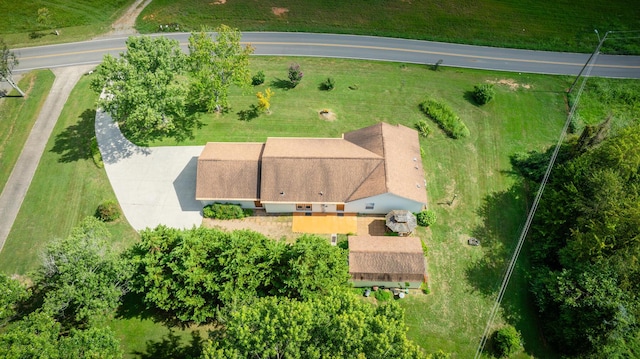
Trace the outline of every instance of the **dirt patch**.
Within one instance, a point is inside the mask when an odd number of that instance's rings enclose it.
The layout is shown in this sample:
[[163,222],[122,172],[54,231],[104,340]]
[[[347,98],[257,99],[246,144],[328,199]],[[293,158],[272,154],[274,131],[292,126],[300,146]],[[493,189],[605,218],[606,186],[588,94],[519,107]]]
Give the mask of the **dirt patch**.
[[321,119],[331,122],[335,121],[337,118],[335,113],[330,110],[326,109],[322,109],[324,110],[320,110],[318,113]]
[[287,13],[289,12],[289,10],[288,8],[272,7],[272,13],[277,16],[282,16]]
[[530,89],[532,85],[526,84],[522,84],[518,83],[513,79],[501,79],[499,80],[487,80],[488,83],[496,84],[501,85],[507,86],[511,89],[510,90],[514,91],[521,87],[525,89]]
[[211,5],[222,5],[226,3],[226,0],[219,0],[209,3]]
[[286,216],[254,215],[240,220],[229,220],[203,219],[202,226],[209,228],[217,228],[229,231],[238,230],[251,230],[262,234],[270,238],[276,239],[285,238],[289,241],[295,240],[300,234],[292,232],[292,216]]
[[[136,18],[139,16],[142,11],[152,0],[136,0],[125,12],[123,15],[112,24],[112,30],[106,35],[117,35],[136,34],[137,32],[134,27]],[[150,15],[143,18],[147,19],[148,18],[153,19],[154,15]]]

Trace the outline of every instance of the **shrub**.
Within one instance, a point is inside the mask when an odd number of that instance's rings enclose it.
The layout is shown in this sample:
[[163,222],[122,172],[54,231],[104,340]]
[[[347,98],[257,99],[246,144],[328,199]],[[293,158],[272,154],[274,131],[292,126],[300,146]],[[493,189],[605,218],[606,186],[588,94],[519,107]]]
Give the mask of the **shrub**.
[[263,84],[265,80],[265,75],[263,71],[258,71],[252,78],[252,85],[256,86],[259,85]]
[[95,217],[105,222],[110,222],[120,218],[120,210],[118,205],[116,201],[112,200],[106,200],[97,207]]
[[495,92],[493,84],[481,84],[474,86],[473,96],[475,100],[478,104],[483,105],[491,101],[495,96]]
[[386,290],[378,289],[378,290],[374,292],[374,296],[378,301],[382,302],[391,300],[393,296],[391,292]]
[[433,120],[451,137],[455,139],[460,138],[468,137],[470,133],[467,127],[457,115],[453,111],[450,107],[431,98],[428,98],[419,104],[420,109],[429,117]]
[[335,88],[335,81],[332,77],[328,77],[326,80],[321,83],[320,87],[322,90],[329,91]]
[[303,73],[300,69],[300,65],[296,63],[292,63],[289,67],[288,72],[288,76],[292,88],[296,87],[302,79],[303,77]]
[[417,224],[420,226],[427,227],[435,223],[437,219],[437,216],[435,212],[431,210],[425,210],[416,214]]
[[427,120],[421,119],[415,125],[417,131],[419,132],[420,136],[427,138],[431,131],[431,130],[426,121]]
[[493,347],[495,351],[496,356],[501,357],[508,357],[514,354],[520,349],[521,345],[521,335],[512,325],[508,325],[494,332],[493,339]]
[[427,282],[423,282],[420,286],[421,291],[425,294],[430,294],[430,290],[429,286]]
[[212,218],[225,220],[232,219],[241,219],[247,216],[247,212],[245,212],[239,205],[231,204],[213,203],[215,204],[208,205],[203,208],[203,216],[206,218]]

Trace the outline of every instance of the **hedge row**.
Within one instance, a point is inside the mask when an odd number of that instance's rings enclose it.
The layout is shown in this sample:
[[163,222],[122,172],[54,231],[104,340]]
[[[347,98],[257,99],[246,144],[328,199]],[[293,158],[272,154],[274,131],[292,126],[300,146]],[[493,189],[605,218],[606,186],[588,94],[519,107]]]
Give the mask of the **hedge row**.
[[451,108],[447,105],[430,98],[426,98],[419,106],[422,111],[435,122],[451,137],[455,139],[468,137],[470,134],[469,130],[459,117],[455,114]]
[[252,211],[242,209],[239,205],[229,204],[213,203],[215,204],[208,205],[203,208],[203,216],[206,218],[211,218],[227,220],[230,219],[241,219],[248,216],[252,215]]

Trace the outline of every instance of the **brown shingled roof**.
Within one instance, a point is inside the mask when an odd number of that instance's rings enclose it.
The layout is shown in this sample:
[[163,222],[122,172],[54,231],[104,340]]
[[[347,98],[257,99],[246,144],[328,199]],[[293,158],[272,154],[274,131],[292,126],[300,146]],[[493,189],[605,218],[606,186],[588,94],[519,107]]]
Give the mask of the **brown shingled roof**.
[[385,179],[386,191],[422,203],[427,203],[424,176],[424,170],[422,165],[419,140],[417,131],[402,125],[392,125],[382,122],[371,126],[344,134],[344,139],[358,145],[385,158]]
[[260,159],[264,147],[264,143],[231,143],[211,142],[206,145],[198,159],[196,189],[196,200],[259,200]]
[[[261,200],[265,202],[276,201],[295,202],[328,202],[343,203],[348,201],[350,197],[383,163],[383,158],[357,145],[339,138],[329,139],[297,138],[268,138],[262,158]],[[382,183],[385,179],[381,177],[377,180]],[[384,191],[384,186],[376,186]]]
[[423,281],[426,271],[425,262],[420,238],[416,237],[361,236],[350,236],[349,240],[349,272],[354,280],[396,282],[403,283],[407,281]]

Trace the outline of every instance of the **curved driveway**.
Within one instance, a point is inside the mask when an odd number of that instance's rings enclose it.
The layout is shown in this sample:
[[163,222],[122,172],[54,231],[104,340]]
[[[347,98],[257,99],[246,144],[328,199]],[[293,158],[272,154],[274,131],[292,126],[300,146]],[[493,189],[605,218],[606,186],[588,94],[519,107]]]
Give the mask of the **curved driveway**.
[[[402,39],[365,36],[327,34],[260,32],[245,32],[241,41],[251,43],[256,47],[255,55],[309,56],[364,59],[425,64],[432,64],[440,60],[447,66],[518,72],[576,75],[585,64],[590,54],[565,53],[497,48]],[[106,53],[117,55],[124,50],[125,37],[113,37],[82,42],[16,49],[20,59],[20,65],[16,71],[86,64],[98,64]],[[601,54],[597,58],[591,74],[593,76],[640,79],[640,56],[614,56]],[[185,49],[189,33],[168,33],[162,35],[179,40]]]

